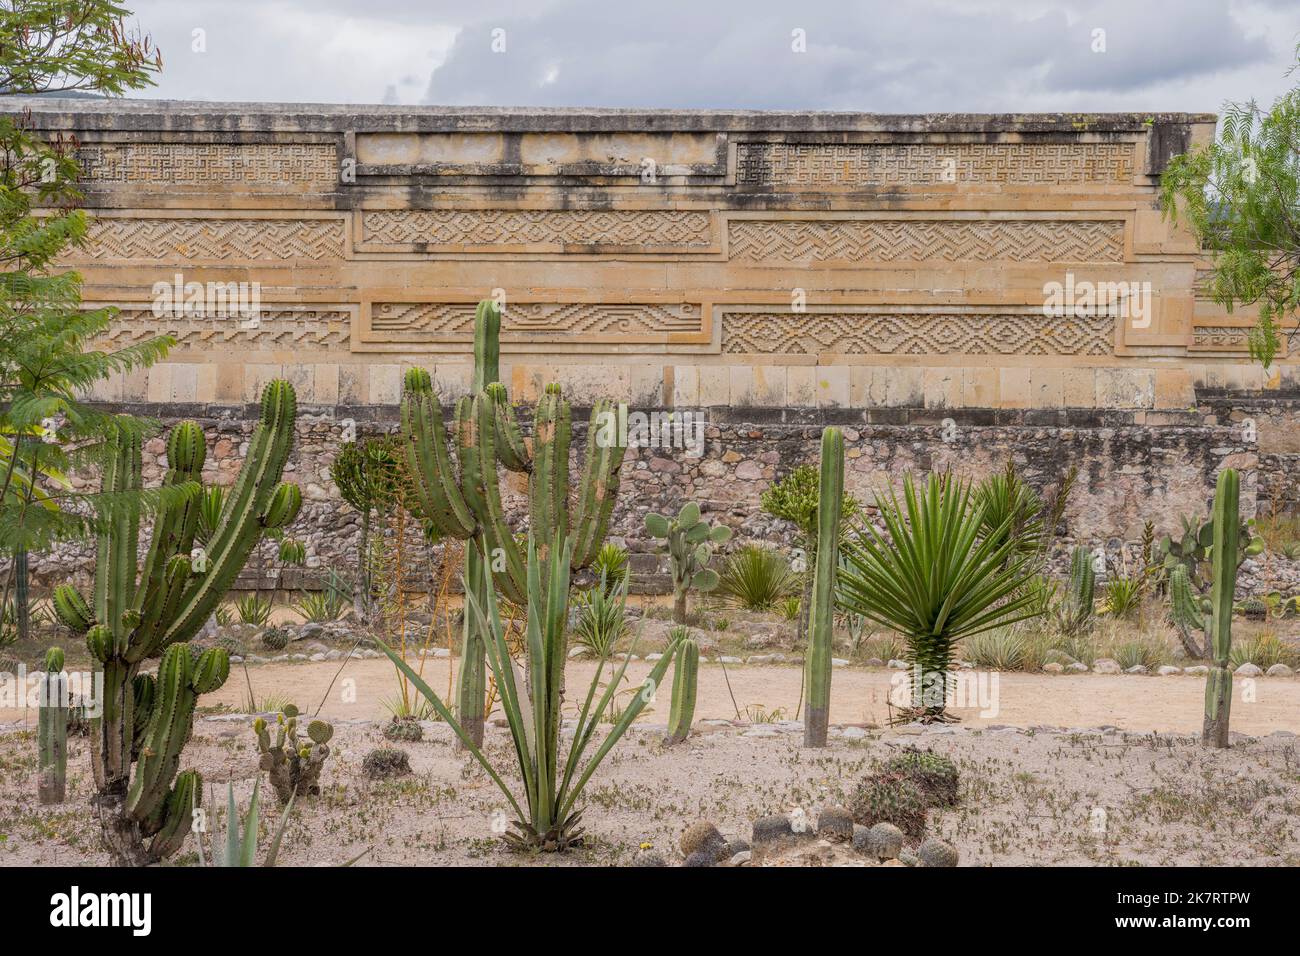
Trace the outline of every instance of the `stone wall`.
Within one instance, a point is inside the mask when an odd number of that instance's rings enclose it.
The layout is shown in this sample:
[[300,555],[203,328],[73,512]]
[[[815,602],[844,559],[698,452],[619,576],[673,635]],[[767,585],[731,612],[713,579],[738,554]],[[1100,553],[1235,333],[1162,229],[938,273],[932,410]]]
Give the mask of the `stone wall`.
[[[1133,539],[1146,519],[1172,530],[1181,514],[1203,511],[1220,466],[1242,468],[1248,508],[1276,491],[1292,502],[1293,405],[1274,399],[1300,390],[1300,367],[1288,354],[1268,373],[1246,360],[1249,310],[1228,314],[1203,294],[1207,264],[1186,232],[1162,217],[1155,196],[1169,157],[1213,136],[1213,115],[1147,114],[988,116],[582,110],[486,110],[36,99],[3,104],[50,133],[76,134],[91,225],[86,243],[67,260],[85,276],[85,303],[120,308],[105,347],[166,333],[178,340],[166,363],[106,382],[91,397],[114,407],[203,420],[215,438],[214,476],[228,480],[261,385],[280,376],[295,384],[303,414],[292,472],[304,486],[314,561],[350,565],[354,516],[338,503],[326,473],[348,419],[364,431],[393,428],[403,371],[414,364],[430,368],[445,405],[468,388],[473,303],[491,295],[503,302],[502,379],[525,407],[553,380],[578,407],[606,394],[644,412],[672,408],[709,417],[706,454],[630,454],[614,533],[640,549],[640,514],[693,495],[746,534],[768,534],[756,502],[764,483],[813,456],[818,425],[832,420],[849,426],[850,488],[864,495],[906,470],[951,467],[974,476],[1001,468],[1008,454],[1041,486],[1077,462],[1083,476],[1072,506],[1072,534],[1086,541]],[[229,316],[230,299],[256,292],[254,314]],[[170,310],[195,287],[202,314]],[[1259,435],[1242,430],[1256,408]]]

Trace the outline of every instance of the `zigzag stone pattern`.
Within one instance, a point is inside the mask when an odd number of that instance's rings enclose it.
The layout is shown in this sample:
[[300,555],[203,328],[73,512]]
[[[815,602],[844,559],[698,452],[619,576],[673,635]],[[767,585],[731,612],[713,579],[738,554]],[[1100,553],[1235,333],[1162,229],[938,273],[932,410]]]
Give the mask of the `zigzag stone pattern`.
[[1204,350],[1220,350],[1238,352],[1248,352],[1249,338],[1248,329],[1237,326],[1195,326],[1192,331],[1191,347]]
[[321,260],[343,257],[345,248],[345,227],[342,219],[316,219],[108,218],[93,218],[88,227],[86,244],[74,254],[93,259],[239,260],[270,259],[278,260],[297,259]]
[[709,247],[712,241],[711,216],[708,212],[675,210],[626,211],[604,210],[516,210],[494,209],[470,210],[445,209],[441,210],[387,210],[366,212],[362,219],[363,242],[400,245],[418,244],[441,245],[585,245],[660,246],[686,250]]
[[[695,304],[611,303],[527,303],[507,305],[502,314],[502,340],[526,337],[530,339],[555,337],[578,341],[599,336],[615,337],[700,332],[702,328],[701,308]],[[374,303],[371,315],[371,331],[384,333],[417,332],[433,337],[468,340],[472,339],[475,308],[474,303]]]
[[1130,182],[1134,174],[1134,147],[1129,143],[1020,144],[1016,143],[890,144],[826,144],[742,143],[737,146],[736,184],[811,187],[968,184],[973,183],[996,183],[1041,185]]
[[256,326],[241,318],[198,318],[156,317],[150,308],[121,309],[112,327],[97,342],[107,347],[120,348],[159,335],[169,335],[176,339],[178,348],[193,351],[205,351],[219,348],[234,347],[244,351],[301,350],[327,351],[347,348],[350,338],[351,314],[345,309],[310,309],[262,308]]
[[1123,262],[1125,224],[1119,220],[1086,221],[924,220],[743,220],[728,222],[728,258],[733,261],[790,262],[933,260],[951,261],[974,260]]
[[987,313],[951,310],[929,313],[880,311],[876,312],[793,313],[785,312],[725,312],[722,321],[722,352],[727,353],[772,354],[814,354],[826,352],[846,354],[962,354],[1095,356],[1112,354],[1115,318],[1103,315],[1083,318],[1046,317],[1039,313]]
[[335,147],[328,144],[280,144],[156,143],[89,144],[78,148],[78,159],[82,167],[84,180],[97,184],[198,186],[207,185],[230,185],[286,191],[331,190],[338,184],[339,176]]

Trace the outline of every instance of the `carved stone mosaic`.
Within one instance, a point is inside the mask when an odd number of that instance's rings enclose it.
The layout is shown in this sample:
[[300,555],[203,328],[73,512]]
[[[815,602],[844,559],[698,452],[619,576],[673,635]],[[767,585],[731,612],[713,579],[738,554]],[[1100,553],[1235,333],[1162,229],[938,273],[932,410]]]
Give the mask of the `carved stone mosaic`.
[[275,260],[298,259],[322,260],[343,257],[345,250],[345,227],[343,219],[315,219],[111,218],[105,217],[90,220],[86,245],[74,254],[95,259],[240,260],[268,259]]
[[362,217],[362,242],[389,245],[427,244],[433,246],[494,245],[508,246],[535,245],[547,246],[602,245],[662,247],[685,250],[709,248],[714,240],[709,212],[673,210],[566,210],[445,209],[439,210],[395,210],[367,211]]
[[280,189],[308,188],[331,189],[338,183],[339,175],[334,146],[327,144],[132,143],[110,144],[84,144],[78,151],[84,179],[97,184],[247,186]]
[[[696,304],[602,303],[526,303],[507,305],[502,320],[502,340],[531,340],[560,339],[583,341],[655,337],[664,338],[673,333],[699,333],[703,326],[702,311]],[[374,303],[371,312],[371,332],[381,335],[400,335],[405,339],[414,334],[434,340],[471,340],[475,310],[475,303]]]
[[99,341],[104,347],[121,348],[158,335],[169,335],[176,339],[178,349],[204,351],[233,347],[245,351],[346,349],[350,338],[351,314],[349,310],[336,308],[298,309],[264,306],[255,322],[240,318],[180,318],[171,316],[155,317],[150,308],[127,308],[119,313],[113,325]]

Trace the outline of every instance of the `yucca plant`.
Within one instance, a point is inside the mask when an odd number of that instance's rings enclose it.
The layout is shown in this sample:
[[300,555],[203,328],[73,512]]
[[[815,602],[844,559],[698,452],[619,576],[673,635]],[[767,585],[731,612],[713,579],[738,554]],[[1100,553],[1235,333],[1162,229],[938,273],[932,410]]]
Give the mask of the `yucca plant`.
[[1037,552],[1043,533],[1043,501],[1016,473],[1013,461],[1009,459],[1003,472],[986,478],[975,487],[973,495],[975,505],[982,509],[981,533],[986,537],[993,536],[997,545],[1011,540],[1014,552],[1026,554]]
[[970,485],[947,475],[932,474],[919,495],[910,475],[905,478],[901,503],[894,493],[875,499],[885,532],[865,523],[841,544],[847,560],[839,581],[840,606],[905,636],[909,662],[914,666],[913,703],[897,720],[940,721],[950,719],[945,713],[946,690],[956,641],[1039,615],[1028,581],[1036,569],[1033,558],[1018,551],[1016,539],[1003,527],[984,529],[984,509],[973,501]]
[[612,594],[618,590],[620,586],[629,579],[629,557],[627,549],[611,542],[607,542],[599,549],[590,569],[598,581],[603,581],[603,587],[607,593]]
[[786,557],[773,549],[751,544],[741,547],[724,561],[719,573],[719,582],[714,591],[724,604],[752,611],[772,611],[785,599],[798,593],[799,577],[792,569]]
[[1105,612],[1118,619],[1127,618],[1140,608],[1144,589],[1144,582],[1141,578],[1116,575],[1108,579],[1105,586]]
[[626,604],[628,582],[625,577],[611,594],[607,577],[602,575],[598,585],[577,595],[578,611],[574,629],[575,639],[593,654],[602,659],[611,656],[618,641],[627,633]]
[[547,579],[542,578],[543,565],[534,536],[529,534],[526,570],[527,620],[525,637],[527,681],[519,664],[510,658],[491,567],[480,588],[466,588],[467,621],[482,640],[513,741],[524,793],[522,803],[440,698],[392,647],[376,642],[453,731],[504,794],[516,817],[512,824],[517,832],[504,834],[505,841],[515,849],[562,851],[581,842],[579,799],[592,774],[658,690],[678,648],[674,642],[656,663],[639,691],[634,692],[596,752],[583,762],[602,719],[625,679],[626,659],[600,691],[607,661],[601,659],[582,705],[564,763],[559,752],[570,572],[574,543],[572,536],[562,537],[557,527],[546,551],[563,559],[546,561]]

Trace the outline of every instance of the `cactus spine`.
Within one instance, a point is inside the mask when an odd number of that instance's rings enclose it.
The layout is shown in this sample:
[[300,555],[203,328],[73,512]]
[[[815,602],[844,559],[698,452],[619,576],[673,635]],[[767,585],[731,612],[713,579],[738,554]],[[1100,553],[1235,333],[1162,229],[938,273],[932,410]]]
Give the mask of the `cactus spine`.
[[[573,537],[572,569],[590,566],[603,543],[617,495],[625,448],[619,441],[599,441],[597,435],[608,435],[608,421],[624,421],[626,409],[602,398],[593,404],[585,463],[573,510],[569,506],[571,411],[558,384],[547,385],[536,406],[531,448],[523,439],[504,386],[499,383],[500,309],[489,299],[478,304],[475,321],[473,393],[457,400],[454,416],[459,475],[451,461],[441,405],[425,369],[410,369],[405,379],[401,413],[406,455],[420,510],[443,535],[476,541],[466,552],[465,584],[468,591],[481,599],[494,584],[511,603],[525,607],[528,598],[526,556],[507,523],[501,499],[497,467],[528,475],[529,528],[538,542],[545,569],[549,541]],[[485,644],[466,618],[456,707],[460,722],[476,746],[482,743],[483,706],[486,691]],[[491,579],[484,569],[488,561],[493,564]]]
[[698,643],[691,638],[684,627],[673,628],[673,638],[678,649],[674,669],[674,675],[666,743],[675,744],[686,740],[691,730],[696,702],[698,681],[699,649]]
[[65,800],[69,709],[67,677],[63,674],[64,653],[60,647],[52,647],[47,651],[44,675],[41,682],[38,716],[38,796],[40,804],[58,804]]
[[712,557],[714,546],[729,541],[732,529],[724,525],[712,526],[701,518],[699,506],[694,502],[687,502],[674,520],[653,512],[645,516],[645,527],[652,537],[665,541],[669,558],[674,597],[673,620],[677,625],[687,624],[687,596],[690,589],[707,592],[713,590],[719,582],[719,574],[706,566]]
[[[1180,564],[1173,567],[1169,574],[1169,592],[1172,617],[1185,650],[1193,658],[1209,657],[1212,627],[1208,601],[1202,598],[1192,584],[1187,569]],[[1204,636],[1204,643],[1196,636],[1198,632]]]
[[839,428],[829,427],[822,432],[817,531],[818,542],[809,614],[809,638],[805,661],[805,681],[808,697],[804,737],[805,747],[825,747],[827,739],[832,668],[831,661],[832,628],[835,605],[835,581],[839,555],[839,538],[844,478],[844,446],[842,433]]
[[1234,469],[1225,469],[1219,474],[1214,505],[1210,611],[1212,663],[1207,677],[1202,744],[1224,749],[1229,746],[1229,719],[1232,689],[1232,675],[1229,665],[1231,646],[1231,629],[1238,560],[1240,521],[1238,504],[1239,498],[1239,477]]
[[[202,790],[196,773],[177,773],[181,752],[189,737],[198,696],[221,687],[230,672],[227,651],[213,647],[200,653],[188,644],[225,595],[264,531],[283,527],[295,518],[302,496],[295,485],[278,483],[292,445],[296,402],[292,385],[278,380],[267,385],[262,395],[262,417],[251,436],[245,461],[204,548],[194,548],[202,495],[182,493],[197,490],[206,454],[203,432],[194,422],[178,423],[167,440],[168,470],[162,483],[171,492],[156,515],[149,549],[137,578],[137,553],[140,513],[138,498],[125,494],[110,501],[104,532],[99,536],[93,602],[87,602],[73,587],[62,586],[55,591],[54,606],[63,623],[85,637],[92,656],[103,671],[103,714],[92,723],[92,763],[97,790],[94,801],[109,848],[117,864],[139,866],[157,862],[178,850],[189,830],[195,796]],[[140,439],[120,430],[109,441],[101,488],[107,493],[133,492],[142,489]],[[156,677],[140,673],[145,662],[160,658]]]

